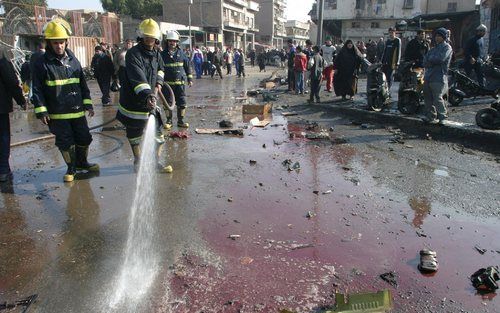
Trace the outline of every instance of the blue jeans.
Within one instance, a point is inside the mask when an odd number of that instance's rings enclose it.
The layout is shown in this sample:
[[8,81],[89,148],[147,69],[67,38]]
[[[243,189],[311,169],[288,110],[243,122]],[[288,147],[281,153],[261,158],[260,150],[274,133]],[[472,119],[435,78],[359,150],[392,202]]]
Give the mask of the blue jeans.
[[301,72],[295,71],[295,89],[297,93],[304,93],[305,86],[304,79],[304,72],[300,71]]
[[6,174],[10,173],[9,159],[10,155],[10,144],[11,138],[9,113],[2,113],[0,116],[0,174]]
[[197,80],[198,79],[200,79],[202,75],[202,65],[201,61],[195,61],[194,63],[196,75]]

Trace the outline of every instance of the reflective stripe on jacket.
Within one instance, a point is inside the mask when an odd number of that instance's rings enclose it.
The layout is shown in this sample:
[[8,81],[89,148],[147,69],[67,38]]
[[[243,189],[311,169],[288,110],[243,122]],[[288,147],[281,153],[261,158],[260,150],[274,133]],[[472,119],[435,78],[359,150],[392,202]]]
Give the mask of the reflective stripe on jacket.
[[89,89],[85,80],[80,62],[70,50],[66,49],[65,56],[59,58],[48,49],[43,56],[37,59],[34,69],[32,82],[33,94],[32,100],[35,108],[35,112],[38,118],[49,115],[52,119],[72,119],[84,116],[84,111],[93,108]]
[[122,85],[120,89],[119,112],[125,116],[135,119],[147,119],[147,114],[149,111],[146,104],[146,98],[150,95],[154,93],[154,89],[157,84],[163,84],[164,78],[164,65],[159,51],[155,49],[151,50],[147,50],[141,42],[127,51],[125,59],[126,66],[124,71],[120,71],[120,81]]
[[189,60],[181,49],[178,48],[172,53],[167,50],[161,51],[161,56],[164,63],[165,69],[165,74],[164,83],[171,85],[184,85],[186,81],[188,82],[192,81],[192,77]]

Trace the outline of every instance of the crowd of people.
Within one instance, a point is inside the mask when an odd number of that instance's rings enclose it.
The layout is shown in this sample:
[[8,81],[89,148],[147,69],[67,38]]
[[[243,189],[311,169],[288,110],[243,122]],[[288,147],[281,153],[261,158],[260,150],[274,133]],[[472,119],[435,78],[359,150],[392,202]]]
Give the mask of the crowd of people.
[[[367,44],[361,41],[355,43],[351,40],[339,40],[335,45],[328,36],[323,46],[314,46],[308,39],[304,47],[296,46],[291,38],[287,43],[288,47],[286,56],[288,71],[288,91],[299,95],[308,93],[305,87],[308,83],[310,87],[309,103],[320,102],[321,83],[325,81],[325,92],[334,93],[344,100],[353,100],[357,92],[358,78],[362,70],[367,68],[371,63],[380,63],[387,82],[390,94],[395,74],[402,60],[413,64],[413,68],[424,68],[424,89],[425,115],[422,119],[426,122],[443,124],[447,118],[447,112],[445,99],[448,91],[448,71],[454,55],[450,40],[450,30],[443,28],[438,28],[428,35],[424,30],[417,30],[415,38],[409,41],[402,56],[402,42],[394,28],[388,28],[388,39],[369,40]],[[475,36],[469,39],[464,48],[464,57],[463,66],[468,76],[474,71],[480,87],[485,85],[482,67],[487,57],[484,46],[483,38],[486,32],[486,26],[481,25],[477,27]]]

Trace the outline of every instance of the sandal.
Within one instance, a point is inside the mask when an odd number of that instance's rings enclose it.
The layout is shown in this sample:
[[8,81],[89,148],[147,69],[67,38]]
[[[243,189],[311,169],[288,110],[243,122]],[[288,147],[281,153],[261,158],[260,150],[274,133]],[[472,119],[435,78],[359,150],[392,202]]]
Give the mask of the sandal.
[[424,249],[420,251],[420,262],[418,266],[418,269],[423,272],[434,272],[438,270],[438,266],[439,266],[436,256],[437,256],[437,252],[428,249]]
[[499,288],[496,281],[500,280],[500,275],[498,266],[491,266],[489,267],[480,269],[471,275],[471,279],[473,286],[477,289],[481,291],[492,292]]

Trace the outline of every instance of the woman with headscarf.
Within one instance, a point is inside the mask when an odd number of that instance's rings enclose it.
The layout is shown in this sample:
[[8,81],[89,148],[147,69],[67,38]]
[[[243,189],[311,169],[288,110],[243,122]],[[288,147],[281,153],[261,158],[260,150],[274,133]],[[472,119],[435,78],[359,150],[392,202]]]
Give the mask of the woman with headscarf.
[[357,48],[353,43],[352,40],[347,40],[334,61],[336,72],[335,76],[334,89],[337,96],[342,96],[342,100],[346,100],[346,96],[349,95],[351,100],[353,100],[354,96],[357,92],[357,85],[358,73],[363,57]]

